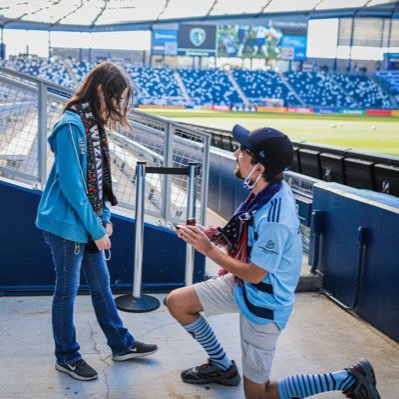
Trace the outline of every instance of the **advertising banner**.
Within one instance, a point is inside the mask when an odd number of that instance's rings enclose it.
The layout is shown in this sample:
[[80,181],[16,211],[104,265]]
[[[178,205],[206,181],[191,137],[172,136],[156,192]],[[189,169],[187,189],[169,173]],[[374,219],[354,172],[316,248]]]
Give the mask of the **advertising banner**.
[[298,113],[311,113],[313,112],[313,108],[302,107],[298,108],[296,107],[288,107],[287,110],[287,112]]
[[306,60],[307,40],[307,36],[290,35],[286,35],[282,37],[281,44],[281,59],[288,60],[302,61]]
[[390,110],[372,109],[367,109],[366,111],[366,115],[375,115],[386,116],[390,116],[392,115],[392,111]]
[[218,57],[231,57],[254,58],[297,60],[306,60],[307,33],[307,23],[298,23],[296,27],[292,22],[283,23],[282,21],[276,22],[270,19],[267,25],[219,25],[217,35],[217,45]]
[[152,32],[151,53],[154,55],[177,55],[177,38],[178,32],[175,30],[154,30]]
[[230,111],[230,106],[218,105],[214,105],[213,107],[212,105],[212,110],[219,111]]
[[338,108],[334,108],[318,107],[314,107],[313,110],[314,113],[327,114],[337,114],[341,113],[341,110]]
[[362,115],[366,113],[365,112],[364,110],[346,109],[343,109],[342,112],[344,114],[358,115]]
[[189,56],[206,56],[204,57],[216,56],[216,25],[180,25],[178,35],[178,55]]
[[275,113],[280,113],[287,112],[287,108],[285,107],[266,107],[258,106],[257,109],[258,112]]

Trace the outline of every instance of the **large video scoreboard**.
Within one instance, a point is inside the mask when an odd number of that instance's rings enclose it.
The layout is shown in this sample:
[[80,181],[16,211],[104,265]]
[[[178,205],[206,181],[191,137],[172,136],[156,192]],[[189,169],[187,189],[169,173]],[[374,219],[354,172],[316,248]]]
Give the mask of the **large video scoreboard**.
[[269,59],[298,60],[306,60],[307,36],[307,21],[275,20],[270,19],[266,24],[252,25],[243,25],[231,24],[221,25],[199,24],[180,24],[178,30],[154,30],[152,34],[152,54],[189,56],[220,57],[258,58]]

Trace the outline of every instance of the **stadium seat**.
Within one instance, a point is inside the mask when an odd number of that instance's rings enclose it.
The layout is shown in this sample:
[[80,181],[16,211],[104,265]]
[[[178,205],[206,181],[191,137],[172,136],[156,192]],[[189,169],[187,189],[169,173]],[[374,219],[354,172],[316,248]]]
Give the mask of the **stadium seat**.
[[[396,106],[394,96],[399,100],[399,72],[380,72],[374,75],[292,71],[284,73],[285,78],[303,102],[299,102],[293,91],[289,89],[278,73],[269,71],[232,69],[232,76],[250,103],[259,106],[266,106],[271,99],[279,99],[284,106],[302,106],[328,108],[392,109]],[[246,109],[242,99],[225,71],[217,69],[206,70],[155,68],[127,64],[123,66],[131,77],[135,90],[135,99],[139,104],[160,105],[223,106],[241,110]],[[5,61],[5,66],[69,88],[74,88],[75,84],[63,61],[20,58]],[[71,62],[76,81],[80,82],[95,65],[90,62]],[[176,78],[176,73],[180,75],[184,89]],[[183,94],[182,90],[189,95]]]
[[28,60],[24,58],[18,58],[14,60],[8,60],[6,63],[6,67],[10,68],[29,75],[69,88],[74,88],[74,84],[65,66],[63,61],[48,61],[37,59],[32,59]]
[[344,156],[342,153],[342,155],[325,152],[321,152],[320,156],[321,176],[323,180],[330,182],[336,182],[340,183],[345,184]]
[[376,185],[376,189],[377,191],[389,194],[396,196],[399,196],[399,167],[385,164],[378,163],[374,165]]
[[95,65],[95,64],[87,62],[76,62],[72,63],[72,69],[75,75],[78,82],[82,81],[83,79]]
[[320,173],[320,160],[319,156],[321,151],[301,148],[299,151],[300,157],[300,163],[301,173],[318,179],[322,177]]
[[136,66],[129,64],[125,65],[125,67],[131,78],[134,86],[138,88],[137,96],[138,96],[142,104],[167,105],[182,105],[186,103],[186,101],[174,76],[174,71],[166,68],[155,68]]
[[289,168],[289,170],[294,172],[301,173],[300,160],[299,146],[293,145],[294,153],[293,161],[292,162]]
[[334,80],[331,74],[320,72],[286,72],[284,75],[299,96],[307,106],[328,107],[334,107],[351,108],[355,106],[354,102],[350,99],[341,87]]
[[290,91],[276,72],[268,71],[260,71],[244,70],[235,69],[232,72],[234,78],[241,88],[250,103],[260,106],[266,105],[266,99],[282,99],[285,106],[297,106],[301,104],[298,101],[291,91]]
[[350,186],[355,188],[368,189],[373,190],[375,186],[374,182],[373,167],[374,163],[370,161],[361,159],[353,158],[344,158],[346,184]]
[[223,148],[223,144],[222,135],[221,135],[217,133],[212,133],[211,145],[219,148]]
[[230,151],[234,151],[234,149],[231,136],[223,135],[222,136],[222,148],[225,150]]
[[380,71],[382,72],[377,72],[375,75],[378,80],[386,89],[396,100],[396,102],[399,103],[399,71]]
[[200,70],[179,69],[178,72],[186,88],[193,105],[204,105],[209,106],[213,105],[226,106],[233,106],[242,105],[243,102],[240,96],[229,79],[226,72],[218,69]]
[[338,82],[351,98],[357,103],[359,107],[365,109],[369,108],[380,109],[388,109],[392,108],[392,105],[389,94],[385,92],[381,86],[374,80],[365,74],[339,74],[337,73],[333,75],[334,80]]

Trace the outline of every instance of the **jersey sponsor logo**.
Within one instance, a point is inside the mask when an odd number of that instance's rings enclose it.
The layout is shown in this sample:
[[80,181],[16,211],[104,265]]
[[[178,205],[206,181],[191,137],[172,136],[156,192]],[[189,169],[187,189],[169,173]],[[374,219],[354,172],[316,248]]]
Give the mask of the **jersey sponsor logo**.
[[268,240],[265,246],[261,246],[260,249],[261,249],[267,254],[273,254],[278,255],[278,252],[274,250],[276,245],[275,242],[272,240]]

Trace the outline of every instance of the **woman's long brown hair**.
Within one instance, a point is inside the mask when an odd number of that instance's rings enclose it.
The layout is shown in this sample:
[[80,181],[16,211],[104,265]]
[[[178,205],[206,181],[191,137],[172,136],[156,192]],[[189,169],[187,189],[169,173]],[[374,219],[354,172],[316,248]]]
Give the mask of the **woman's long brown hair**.
[[[103,62],[92,69],[85,78],[75,93],[65,106],[64,111],[79,103],[89,102],[93,114],[99,124],[103,127],[109,123],[119,123],[123,126],[129,126],[126,118],[129,106],[133,101],[133,92],[129,78],[119,67],[110,62]],[[98,92],[98,88],[101,84],[104,97],[105,109],[103,115],[101,112],[101,105],[100,96]],[[122,94],[126,87],[128,90],[127,100],[122,109],[119,107]]]

